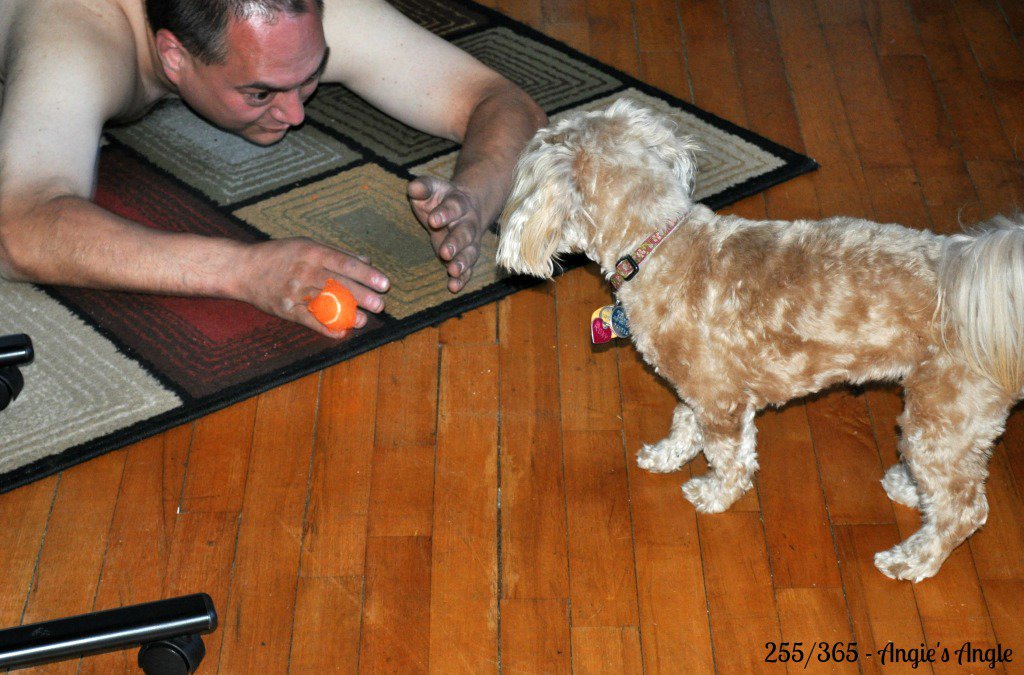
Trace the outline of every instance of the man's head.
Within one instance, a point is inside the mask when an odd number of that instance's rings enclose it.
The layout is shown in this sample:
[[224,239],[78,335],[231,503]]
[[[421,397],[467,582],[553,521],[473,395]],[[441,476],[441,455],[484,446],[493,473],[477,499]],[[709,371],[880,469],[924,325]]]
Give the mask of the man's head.
[[322,27],[322,0],[147,0],[146,5],[158,55],[165,75],[181,96],[194,110],[215,124],[259,144],[269,144],[280,140],[288,129],[304,121],[304,102],[315,90],[327,59],[327,50]]

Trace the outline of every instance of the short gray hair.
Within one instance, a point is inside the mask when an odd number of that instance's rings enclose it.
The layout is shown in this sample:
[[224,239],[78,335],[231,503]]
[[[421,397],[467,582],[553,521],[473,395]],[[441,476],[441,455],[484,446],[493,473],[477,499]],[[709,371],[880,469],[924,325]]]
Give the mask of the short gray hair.
[[291,15],[301,15],[313,10],[322,16],[324,0],[146,0],[145,4],[150,27],[153,33],[163,28],[173,33],[189,52],[204,63],[223,63],[227,56],[226,31],[230,19],[243,20],[260,17],[270,20],[282,12]]

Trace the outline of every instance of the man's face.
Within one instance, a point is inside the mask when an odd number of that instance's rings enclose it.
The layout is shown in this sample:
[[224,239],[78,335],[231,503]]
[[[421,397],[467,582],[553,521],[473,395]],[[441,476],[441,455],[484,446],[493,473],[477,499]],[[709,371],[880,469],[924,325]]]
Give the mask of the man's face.
[[316,89],[326,61],[328,52],[319,15],[314,10],[300,15],[277,14],[272,22],[258,18],[245,21],[231,20],[227,30],[227,57],[224,63],[209,65],[190,57],[177,83],[180,95],[194,110],[218,126],[260,145],[269,145],[282,139],[290,127],[301,124],[305,117],[304,104]]

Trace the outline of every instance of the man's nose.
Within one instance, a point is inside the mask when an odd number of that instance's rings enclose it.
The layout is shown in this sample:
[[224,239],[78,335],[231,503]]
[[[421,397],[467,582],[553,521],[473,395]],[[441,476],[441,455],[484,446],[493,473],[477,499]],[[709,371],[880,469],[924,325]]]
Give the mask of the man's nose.
[[274,117],[278,122],[292,126],[297,126],[302,123],[305,117],[304,104],[302,99],[297,90],[293,90],[279,93],[274,103]]

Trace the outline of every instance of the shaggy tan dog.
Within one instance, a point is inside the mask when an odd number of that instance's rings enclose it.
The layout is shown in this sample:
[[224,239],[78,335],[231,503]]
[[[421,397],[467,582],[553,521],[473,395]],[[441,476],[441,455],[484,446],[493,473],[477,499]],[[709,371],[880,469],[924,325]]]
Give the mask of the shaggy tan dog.
[[654,370],[672,383],[680,399],[668,438],[639,450],[638,465],[653,472],[675,471],[703,450],[711,470],[685,483],[682,491],[700,512],[723,512],[751,487],[756,465],[754,413],[840,382],[902,381],[905,393],[900,460],[881,481],[891,500],[921,509],[923,526],[905,541],[875,556],[875,565],[889,577],[918,581],[935,574],[949,553],[986,521],[988,509],[984,488],[992,442],[1001,434],[1010,408],[1024,393],[1024,224],[1001,217],[976,234],[950,237],[852,218],[832,218],[815,222],[754,221],[716,214],[691,200],[695,169],[693,141],[676,136],[671,121],[622,99],[604,110],[579,114],[539,131],[518,164],[516,183],[503,216],[498,262],[513,271],[550,278],[558,254],[583,251],[618,289],[616,298],[627,314],[634,344]]

